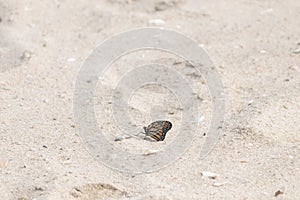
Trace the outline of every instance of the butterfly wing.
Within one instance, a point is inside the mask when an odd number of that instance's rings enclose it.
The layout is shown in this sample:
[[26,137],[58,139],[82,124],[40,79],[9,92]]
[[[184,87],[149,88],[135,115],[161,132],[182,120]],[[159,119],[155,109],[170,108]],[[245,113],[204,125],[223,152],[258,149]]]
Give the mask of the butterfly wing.
[[156,121],[152,123],[146,128],[145,127],[145,132],[147,136],[149,136],[157,141],[163,141],[165,138],[166,134],[172,127],[172,123],[168,121]]

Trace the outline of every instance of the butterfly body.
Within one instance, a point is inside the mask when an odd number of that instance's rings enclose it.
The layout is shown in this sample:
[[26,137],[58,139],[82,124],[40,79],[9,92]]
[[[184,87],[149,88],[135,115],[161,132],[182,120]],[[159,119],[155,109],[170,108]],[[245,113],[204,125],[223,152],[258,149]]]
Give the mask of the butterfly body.
[[172,123],[168,121],[156,121],[152,123],[147,127],[143,127],[146,135],[149,136],[157,141],[163,141],[165,138],[166,134],[172,127]]

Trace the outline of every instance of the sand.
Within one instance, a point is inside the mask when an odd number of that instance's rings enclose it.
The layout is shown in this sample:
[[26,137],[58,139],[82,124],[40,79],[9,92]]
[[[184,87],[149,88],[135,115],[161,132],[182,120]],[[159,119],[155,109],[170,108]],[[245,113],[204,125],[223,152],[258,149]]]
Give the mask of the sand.
[[[235,1],[157,0],[151,1],[141,0],[73,1],[67,0],[33,1],[0,1],[0,8],[0,167],[0,197],[4,199],[155,199],[296,199],[300,197],[300,126],[299,122],[300,116],[300,2],[295,0],[280,1]],[[203,160],[199,156],[199,152],[206,139],[212,116],[212,99],[205,78],[186,62],[172,54],[146,50],[124,56],[111,65],[100,80],[103,87],[96,87],[94,103],[97,124],[111,145],[132,154],[143,155],[144,151],[155,150],[163,151],[170,145],[176,146],[176,139],[180,131],[183,109],[176,95],[165,88],[153,85],[148,85],[138,88],[128,102],[129,117],[134,125],[142,131],[142,127],[159,118],[170,119],[174,127],[168,132],[164,142],[151,142],[138,138],[131,138],[116,142],[114,138],[126,131],[126,127],[117,124],[113,112],[112,91],[124,75],[137,66],[154,62],[166,65],[181,74],[189,82],[195,93],[200,115],[195,133],[192,144],[170,164],[153,172],[139,174],[123,172],[99,161],[94,153],[89,151],[80,132],[73,107],[75,86],[82,64],[99,44],[114,35],[134,29],[146,27],[162,28],[177,31],[194,40],[206,51],[223,83],[225,107],[224,123],[219,129],[220,133],[216,146]],[[146,161],[152,159],[154,155],[143,156]],[[211,172],[216,175],[206,177]]]

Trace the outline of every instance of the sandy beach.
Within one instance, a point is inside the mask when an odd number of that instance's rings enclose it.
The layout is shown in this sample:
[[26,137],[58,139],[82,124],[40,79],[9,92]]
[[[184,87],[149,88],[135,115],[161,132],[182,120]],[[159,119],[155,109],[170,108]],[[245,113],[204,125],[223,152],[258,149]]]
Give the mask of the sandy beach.
[[[103,0],[79,1],[63,0],[39,1],[35,0],[23,1],[0,1],[0,193],[1,199],[35,200],[52,199],[96,200],[105,199],[143,200],[206,199],[298,199],[300,195],[300,40],[300,2],[296,0],[278,1],[242,1],[152,0]],[[117,59],[106,69],[102,76],[85,82],[96,85],[92,106],[95,111],[96,125],[103,134],[110,145],[131,155],[137,155],[145,162],[153,160],[153,168],[160,166],[154,172],[140,173],[125,172],[100,161],[102,154],[91,152],[90,148],[103,150],[103,155],[110,152],[94,140],[94,146],[88,146],[84,139],[96,137],[97,133],[86,133],[83,137],[76,110],[76,83],[86,60],[99,45],[113,36],[136,29],[149,27],[172,30],[192,39],[204,50],[218,72],[224,93],[225,113],[216,144],[210,153],[203,160],[198,155],[205,142],[213,116],[214,100],[211,95],[209,83],[203,74],[183,59],[170,53],[147,49],[130,53]],[[126,124],[118,123],[124,109],[136,130],[144,131],[142,127],[158,119],[168,119],[173,125],[163,142],[153,142],[136,137],[114,141],[115,138],[127,132]],[[183,132],[193,132],[193,138],[183,138],[192,141],[182,154],[172,154],[160,158],[161,163],[155,162],[156,155],[170,147],[181,147],[177,139],[181,134],[183,116],[187,108],[194,106],[199,110],[191,122],[198,122],[197,126],[187,125]],[[179,78],[170,73],[178,74],[186,80],[195,97],[195,102],[185,108],[179,100],[184,91]],[[136,81],[159,79],[170,81],[170,87],[163,87],[154,84],[140,85]],[[118,86],[121,93],[133,88],[135,92],[130,94],[123,107],[117,102],[123,99],[113,92]],[[148,69],[150,73],[139,72],[137,66],[143,66],[155,63],[168,66],[166,71],[153,67]],[[136,164],[136,171],[143,171]],[[166,165],[167,159],[173,160]],[[119,49],[118,45],[111,48]]]

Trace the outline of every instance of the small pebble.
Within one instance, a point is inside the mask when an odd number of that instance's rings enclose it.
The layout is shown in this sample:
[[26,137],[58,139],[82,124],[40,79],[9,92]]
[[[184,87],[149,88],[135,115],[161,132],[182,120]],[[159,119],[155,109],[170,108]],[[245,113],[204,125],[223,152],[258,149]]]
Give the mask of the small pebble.
[[212,179],[216,179],[219,175],[215,173],[208,171],[203,171],[202,174],[203,177],[207,177]]
[[44,99],[43,100],[44,103],[48,103],[50,101],[46,98]]
[[292,52],[295,54],[299,54],[300,52],[300,48],[296,49]]
[[254,101],[255,100],[250,100],[249,102],[248,100],[248,105],[251,105]]
[[218,187],[222,186],[228,183],[229,182],[216,182],[212,184],[214,185],[212,186]]
[[35,185],[34,190],[39,191],[44,191],[46,189],[44,187],[40,187],[36,186]]
[[273,10],[274,9],[271,8],[267,9],[261,12],[261,14],[264,14],[273,12]]
[[149,155],[154,154],[160,151],[161,150],[146,150],[144,153],[144,155]]
[[198,117],[198,121],[197,119],[198,123],[202,122],[205,118],[205,116],[202,116]]
[[119,136],[115,137],[114,141],[121,141],[125,138],[122,136]]
[[165,21],[161,19],[152,19],[148,21],[149,24],[158,25],[164,25],[165,23]]
[[66,60],[69,62],[74,62],[76,59],[73,57],[69,58]]
[[280,189],[278,190],[274,193],[275,198],[276,197],[281,194],[284,194],[284,191]]
[[63,162],[64,165],[68,165],[72,164],[72,161],[71,160],[67,160]]
[[259,51],[261,54],[265,54],[266,52],[266,50],[261,50]]
[[252,143],[248,143],[247,148],[251,149],[249,148],[253,147],[253,144]]
[[124,139],[128,139],[132,137],[128,135],[119,135],[121,136],[117,136],[114,140],[115,141],[122,141]]
[[26,50],[25,50],[21,56],[20,59],[23,61],[28,61],[31,57],[32,53],[30,51]]
[[248,163],[250,161],[244,160],[240,160],[240,163]]

